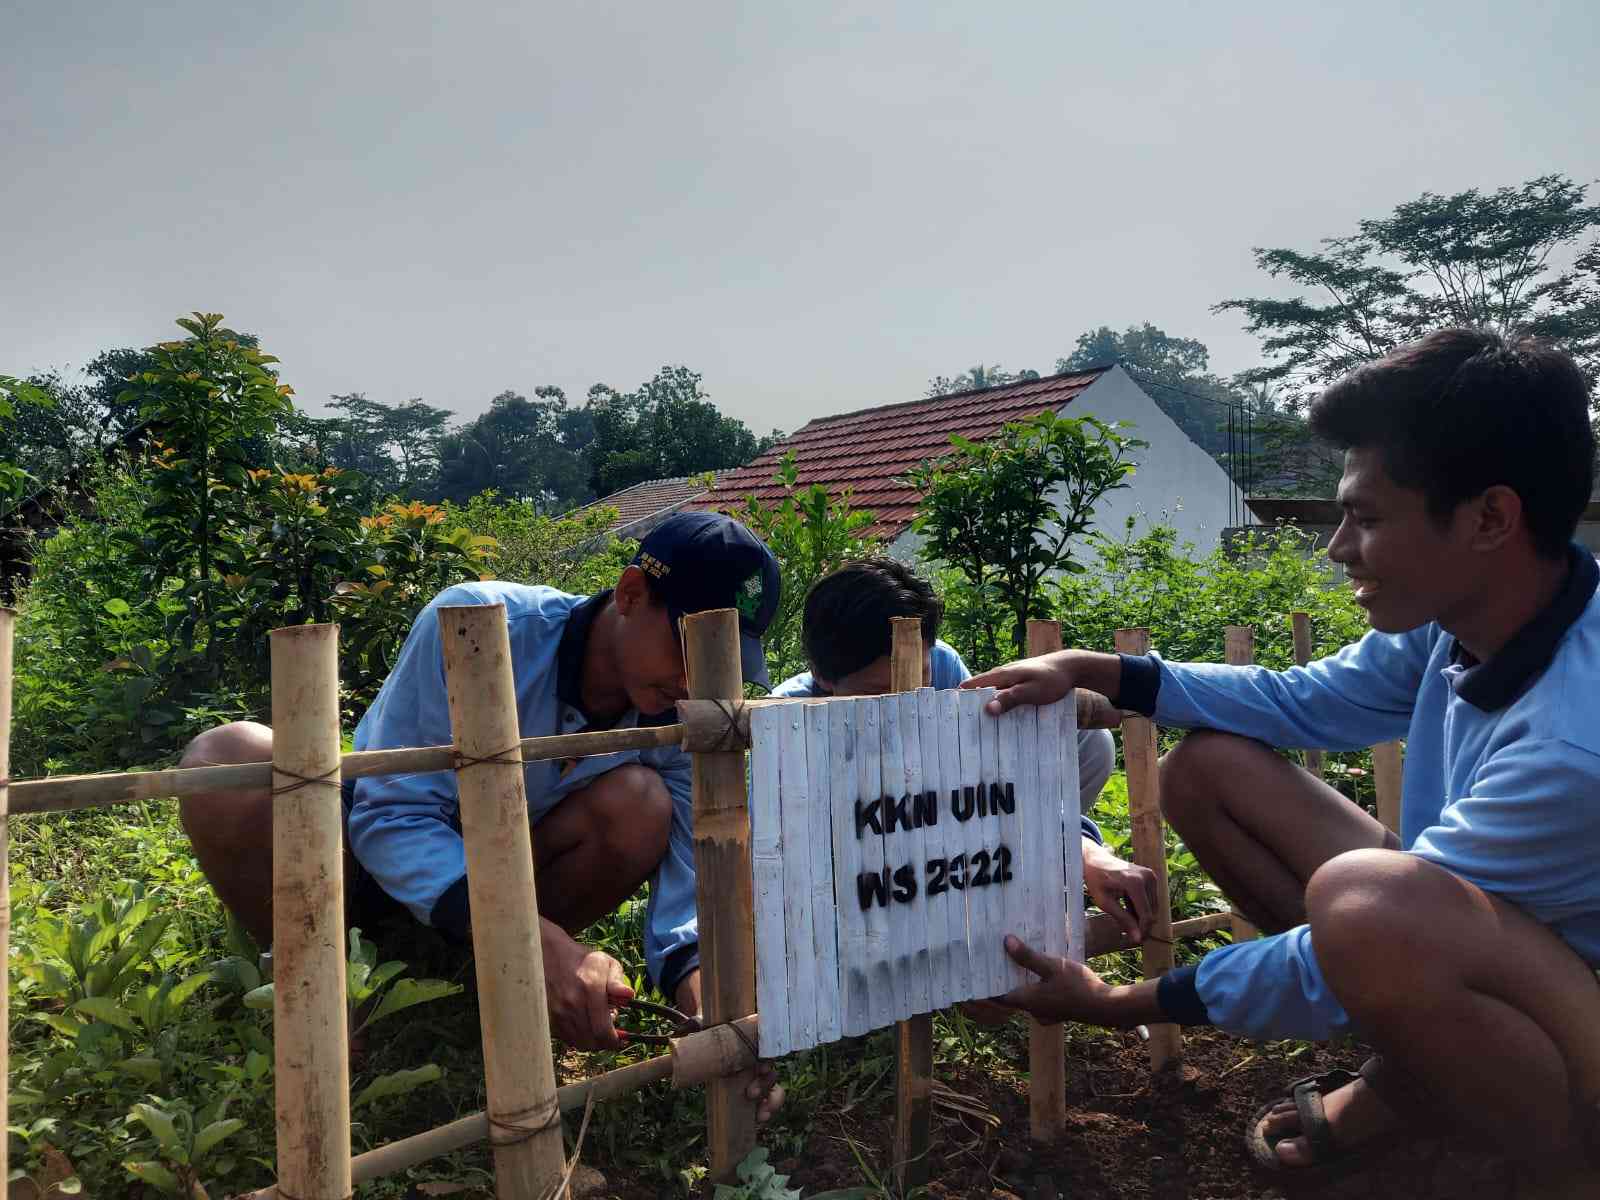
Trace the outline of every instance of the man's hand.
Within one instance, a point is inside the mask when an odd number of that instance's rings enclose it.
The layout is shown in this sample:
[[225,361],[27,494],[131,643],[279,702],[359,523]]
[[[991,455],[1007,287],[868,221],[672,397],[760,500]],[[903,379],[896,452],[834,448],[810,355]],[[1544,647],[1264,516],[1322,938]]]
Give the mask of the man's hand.
[[1152,925],[1156,912],[1156,875],[1147,868],[1123,861],[1108,849],[1085,836],[1082,843],[1084,882],[1095,904],[1118,922],[1124,933],[1124,945],[1140,944]]
[[575,1048],[586,1050],[615,1049],[623,1044],[623,1034],[614,1023],[615,1010],[635,996],[621,965],[608,955],[581,944],[548,921],[541,921],[548,1010],[552,1034]]
[[1077,706],[1080,728],[1113,727],[1121,723],[1121,714],[1105,697],[1116,693],[1120,687],[1121,661],[1116,655],[1067,650],[1018,661],[969,678],[961,684],[962,688],[995,687],[998,694],[985,706],[991,714],[998,715],[1022,704],[1043,705],[1055,702],[1076,687],[1099,695],[1086,702],[1080,695]]
[[1013,935],[1006,935],[1004,945],[1007,953],[1018,964],[1040,976],[1040,981],[1016,988],[996,999],[993,1003],[1024,1010],[1045,1024],[1055,1024],[1065,1020],[1102,1024],[1112,1023],[1108,1018],[1111,988],[1086,965],[1038,953]]

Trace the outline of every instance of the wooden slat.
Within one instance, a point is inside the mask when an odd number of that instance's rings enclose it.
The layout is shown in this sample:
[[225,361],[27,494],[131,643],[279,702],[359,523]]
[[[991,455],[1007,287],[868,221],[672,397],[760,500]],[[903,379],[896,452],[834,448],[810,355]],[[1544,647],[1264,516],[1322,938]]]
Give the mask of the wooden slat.
[[951,984],[951,958],[949,942],[950,895],[948,890],[937,896],[926,894],[930,880],[927,863],[944,857],[944,832],[954,822],[948,808],[940,747],[938,692],[929,686],[915,692],[921,753],[921,788],[932,795],[935,824],[925,829],[919,871],[926,909],[925,918],[929,951],[930,1000],[932,1011],[941,1011],[956,1001]]
[[[1158,977],[1173,967],[1171,907],[1165,856],[1164,824],[1160,807],[1156,731],[1150,719],[1131,715],[1122,722],[1124,758],[1127,776],[1135,862],[1148,868],[1156,875],[1156,910],[1151,932],[1142,945],[1144,978]],[[1158,1070],[1182,1055],[1181,1030],[1174,1024],[1151,1025],[1149,1047],[1153,1069]],[[1140,656],[1149,652],[1149,632],[1145,629],[1122,629],[1114,634],[1117,651]]]
[[[961,754],[959,706],[961,697],[959,692],[949,690],[936,693],[939,735],[938,744],[942,788],[940,793],[941,853],[946,863],[963,852],[963,825],[955,819],[954,812],[964,777]],[[947,878],[945,892],[941,897],[946,918],[946,934],[949,950],[949,997],[952,1002],[970,999],[976,995],[972,982],[970,955],[967,940],[967,911],[965,893],[949,887]]]
[[762,1052],[772,1058],[780,1057],[798,1045],[792,1033],[785,910],[785,858],[784,831],[780,813],[783,783],[781,729],[787,718],[788,707],[768,707],[751,713],[750,791],[750,847],[755,914],[756,978],[757,1010],[762,1014]]
[[780,709],[782,801],[780,807],[784,869],[783,896],[792,1047],[807,1048],[817,1045],[816,959],[811,914],[810,796],[803,704],[791,704]]
[[857,760],[860,752],[857,735],[859,706],[853,701],[827,705],[830,751],[830,791],[833,805],[832,836],[835,905],[840,915],[840,935],[838,945],[841,1013],[840,1025],[843,1036],[859,1036],[872,1027],[868,975],[864,966],[866,951],[863,923],[854,916],[860,911],[856,891],[858,874],[862,870],[861,839],[855,835],[854,806],[858,791]]
[[841,1038],[841,977],[837,938],[837,916],[835,905],[832,824],[832,759],[830,751],[830,717],[826,704],[804,704],[808,776],[811,782],[809,843],[811,878],[810,898],[813,942],[813,965],[816,977],[817,1043],[826,1044]]
[[[893,1024],[899,1014],[895,974],[893,970],[890,923],[886,907],[872,903],[865,912],[865,958],[867,965],[867,988],[871,1017],[868,1028],[880,1028]],[[859,703],[858,714],[859,722],[857,752],[857,796],[865,806],[882,797],[881,698],[864,698]],[[884,839],[867,828],[858,839],[861,857],[860,871],[863,875],[873,872],[882,873],[886,864]]]

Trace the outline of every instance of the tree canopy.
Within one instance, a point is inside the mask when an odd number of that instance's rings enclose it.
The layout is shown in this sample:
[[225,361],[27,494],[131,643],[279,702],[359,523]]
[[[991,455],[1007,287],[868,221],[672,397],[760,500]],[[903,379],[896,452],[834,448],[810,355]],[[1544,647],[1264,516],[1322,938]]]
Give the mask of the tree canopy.
[[1360,221],[1354,234],[1323,239],[1319,249],[1255,248],[1255,263],[1272,277],[1292,285],[1295,296],[1230,298],[1214,309],[1242,313],[1247,331],[1259,335],[1267,362],[1240,374],[1239,382],[1277,385],[1290,406],[1298,406],[1351,369],[1431,330],[1449,325],[1478,325],[1551,337],[1575,356],[1591,379],[1600,373],[1600,238],[1600,206],[1586,204],[1587,186],[1552,173],[1489,193],[1475,188],[1448,195],[1427,192],[1385,216]]

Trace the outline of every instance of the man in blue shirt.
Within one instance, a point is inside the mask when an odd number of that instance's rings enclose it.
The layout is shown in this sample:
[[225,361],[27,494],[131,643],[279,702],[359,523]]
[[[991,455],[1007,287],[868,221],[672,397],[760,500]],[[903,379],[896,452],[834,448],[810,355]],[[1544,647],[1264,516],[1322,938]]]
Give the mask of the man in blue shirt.
[[[527,737],[668,722],[687,688],[678,621],[684,613],[730,607],[739,609],[745,679],[767,684],[761,640],[779,600],[779,571],[771,552],[743,526],[721,514],[676,514],[648,535],[613,590],[582,598],[549,588],[496,581],[460,584],[445,590],[419,614],[380,693],[355,731],[357,749],[448,744],[452,742],[436,610],[441,606],[502,603],[506,607],[522,736]],[[621,966],[608,955],[577,942],[575,936],[650,881],[645,938],[646,966],[656,985],[688,1014],[701,1011],[689,757],[670,747],[557,762],[529,762],[525,770],[536,857],[543,954],[552,1032],[574,1046],[597,1049],[619,1045],[613,1009],[634,995]],[[347,781],[347,902],[352,925],[400,913],[463,941],[470,936],[464,854],[452,771]],[[264,791],[194,797],[184,802],[181,815],[202,866],[224,902],[263,945],[271,936],[271,798]],[[238,722],[200,735],[185,754],[184,764],[260,761],[271,757],[271,730]]]
[[[852,561],[815,583],[806,596],[802,621],[802,643],[811,668],[774,687],[772,695],[794,697],[877,695],[891,691],[891,619],[914,616],[922,622],[924,685],[946,690],[958,687],[971,674],[956,650],[937,638],[944,606],[931,586],[903,563],[884,557]],[[1100,829],[1088,815],[1115,765],[1113,737],[1104,729],[1081,729],[1078,734],[1082,855],[1085,885],[1094,902],[1118,921],[1120,936],[1108,944],[1089,947],[1090,955],[1141,942],[1154,917],[1155,877],[1148,869],[1123,861],[1104,845]]]
[[[1171,821],[1236,906],[1272,936],[1217,949],[1196,965],[1132,987],[1110,987],[1084,966],[1046,958],[1008,937],[1008,950],[1043,978],[1007,998],[1041,1017],[1121,1026],[1160,1021],[1213,1024],[1254,1037],[1324,1039],[1354,1032],[1380,1052],[1354,1077],[1341,1071],[1301,1081],[1290,1096],[1263,1109],[1246,1134],[1253,1160],[1284,1180],[1312,1181],[1363,1165],[1392,1144],[1443,1127],[1527,1160],[1549,1195],[1591,1195],[1600,1153],[1600,876],[1595,857],[1600,841],[1600,567],[1570,540],[1592,492],[1594,446],[1585,380],[1567,355],[1538,343],[1462,328],[1437,332],[1349,375],[1312,404],[1311,429],[1347,451],[1339,493],[1344,518],[1329,547],[1374,628],[1361,642],[1310,666],[1282,672],[1068,651],[1005,667],[970,681],[1000,687],[994,708],[1050,701],[1074,685],[1098,690],[1163,724],[1197,729],[1161,765],[1162,802]],[[1356,748],[1404,735],[1407,746],[1399,837],[1268,747]]]

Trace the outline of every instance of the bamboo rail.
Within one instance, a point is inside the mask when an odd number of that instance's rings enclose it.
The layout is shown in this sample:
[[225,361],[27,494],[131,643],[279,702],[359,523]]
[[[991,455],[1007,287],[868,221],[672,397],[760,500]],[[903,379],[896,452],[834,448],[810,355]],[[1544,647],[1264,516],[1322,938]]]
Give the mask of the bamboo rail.
[[[1174,962],[1169,884],[1166,870],[1164,824],[1160,803],[1156,736],[1154,722],[1144,717],[1126,717],[1122,723],[1124,763],[1127,779],[1135,862],[1150,869],[1156,876],[1155,918],[1142,946],[1143,974],[1146,979],[1160,976],[1172,968]],[[1153,1070],[1159,1070],[1182,1055],[1181,1029],[1173,1024],[1151,1025],[1149,1047]],[[1115,632],[1115,648],[1122,653],[1144,655],[1151,649],[1148,629],[1123,629]]]
[[[1254,661],[1254,626],[1225,626],[1225,662],[1230,665],[1252,665]],[[1237,942],[1254,939],[1260,936],[1256,926],[1241,914],[1233,912],[1231,926],[1233,940]]]
[[[10,929],[9,845],[9,798],[13,790],[9,784],[15,612],[8,608],[0,608],[0,963],[9,963]],[[9,1112],[9,985],[0,988],[0,1127],[7,1123]],[[9,1179],[8,1136],[0,1137],[0,1180]]]
[[350,1106],[346,1007],[346,977],[337,639],[338,626],[325,624],[282,628],[271,633],[273,742],[272,786],[277,798],[272,821],[275,1097],[278,1174],[285,1193],[305,1200],[345,1200],[350,1194]]
[[[902,1195],[925,1186],[928,1180],[933,1076],[933,1031],[931,1014],[918,1014],[896,1024],[896,1103],[892,1162],[900,1181]],[[924,650],[920,617],[891,617],[891,692],[914,691],[922,685]]]
[[[1312,634],[1309,614],[1304,612],[1293,612],[1290,616],[1295,661],[1298,666],[1304,667],[1310,663],[1312,650]],[[1324,759],[1324,751],[1317,749],[1308,749],[1303,752],[1303,762],[1306,770],[1319,778],[1323,775]]]
[[[1065,1030],[1061,1024],[1046,1025],[1031,1017],[1028,1021],[1029,1037],[1029,1086],[1031,1135],[1035,1141],[1052,1141],[1062,1136],[1066,1129],[1066,1061]],[[1055,621],[1029,619],[1026,627],[1027,653],[1032,657],[1062,649],[1061,625]],[[1065,853],[1081,853],[1081,834],[1074,830],[1068,833]],[[1082,897],[1068,896],[1065,902],[1082,904]],[[1047,919],[1057,919],[1057,914],[1052,914]]]
[[438,613],[452,731],[461,757],[457,780],[483,1038],[488,1118],[497,1135],[492,1138],[498,1200],[541,1200],[559,1184],[566,1167],[554,1073],[530,824],[522,763],[512,748],[519,745],[518,712],[510,643],[504,605],[440,607]]
[[[725,752],[695,754],[693,764],[694,845],[699,932],[702,1010],[706,1024],[734,1020],[756,1008],[754,922],[745,752],[742,747]],[[693,698],[735,700],[743,694],[737,610],[725,609],[686,615],[682,622],[689,691]],[[755,1108],[742,1095],[751,1077],[749,1072],[709,1083],[707,1093],[709,1169],[714,1182],[728,1182],[756,1140]]]

